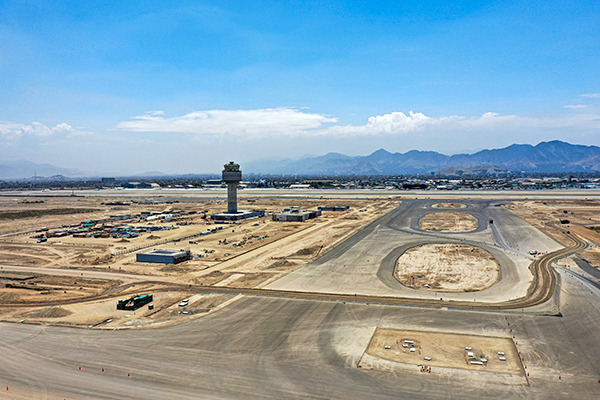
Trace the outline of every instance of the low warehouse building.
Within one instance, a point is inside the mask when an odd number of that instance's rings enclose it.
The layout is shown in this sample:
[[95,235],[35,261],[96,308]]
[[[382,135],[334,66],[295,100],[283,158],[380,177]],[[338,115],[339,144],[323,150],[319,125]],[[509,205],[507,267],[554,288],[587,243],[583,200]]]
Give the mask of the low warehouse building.
[[350,207],[346,205],[333,205],[331,206],[320,206],[317,208],[321,211],[325,211],[338,212],[348,211]]
[[234,221],[255,218],[262,217],[266,214],[264,210],[239,210],[234,213],[223,213],[215,214],[211,215],[211,219],[218,221]]
[[273,214],[273,221],[279,221],[283,222],[288,221],[302,222],[311,219],[316,218],[321,215],[321,210],[302,210],[296,207],[290,209],[286,209],[282,212]]
[[136,261],[141,262],[175,264],[188,260],[192,259],[192,253],[188,250],[165,250],[158,249],[136,254]]

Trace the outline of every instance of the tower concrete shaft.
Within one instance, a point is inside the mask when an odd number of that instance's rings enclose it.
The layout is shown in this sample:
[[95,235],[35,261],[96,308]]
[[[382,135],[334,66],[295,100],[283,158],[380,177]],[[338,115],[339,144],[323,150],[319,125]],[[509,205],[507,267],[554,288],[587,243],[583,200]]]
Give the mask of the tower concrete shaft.
[[235,182],[227,182],[228,191],[227,194],[228,209],[227,213],[237,213],[237,188],[239,181]]
[[239,164],[235,164],[233,161],[228,164],[224,165],[224,169],[222,173],[222,177],[223,181],[227,183],[228,191],[227,199],[228,203],[228,213],[237,213],[237,187],[242,179],[242,172],[240,168]]

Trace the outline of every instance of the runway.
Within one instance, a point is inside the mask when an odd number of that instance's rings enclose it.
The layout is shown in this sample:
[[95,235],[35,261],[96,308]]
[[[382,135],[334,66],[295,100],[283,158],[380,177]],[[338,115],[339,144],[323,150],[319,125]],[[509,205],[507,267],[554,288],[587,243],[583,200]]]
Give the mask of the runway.
[[[534,259],[527,252],[533,249],[542,252],[553,252],[563,247],[533,227],[496,205],[500,203],[488,200],[477,200],[461,201],[469,207],[457,210],[432,208],[440,200],[405,200],[398,208],[373,223],[314,262],[295,271],[267,286],[270,289],[345,294],[418,298],[432,300],[442,297],[439,293],[409,288],[399,283],[393,276],[396,259],[407,249],[424,243],[452,243],[467,244],[480,247],[491,253],[500,264],[502,279],[487,289],[476,292],[443,294],[444,299],[457,301],[502,302],[526,296],[533,277],[529,267]],[[417,228],[420,217],[433,212],[463,212],[463,210],[477,218],[479,222],[477,229],[471,232],[455,233],[426,232]],[[518,240],[510,240],[515,235]],[[490,219],[496,220],[492,225]]]
[[[542,303],[548,299],[554,289],[555,279],[549,272],[548,262],[567,253],[561,246],[528,224],[489,201],[465,201],[470,214],[479,220],[478,228],[472,232],[456,233],[428,232],[418,229],[418,220],[432,210],[443,213],[431,207],[436,201],[426,200],[408,200],[396,209],[368,225],[319,259],[295,271],[262,289],[194,286],[183,286],[204,293],[223,293],[343,301],[378,302],[382,304],[404,304],[409,305],[444,306],[439,301],[449,302],[447,306],[467,308],[487,308],[504,309],[519,308]],[[434,291],[412,289],[401,284],[393,276],[396,259],[407,249],[426,243],[453,243],[480,246],[493,255],[500,265],[501,279],[487,289],[475,292],[438,293]],[[174,290],[182,285],[165,282],[153,282],[157,287],[153,290]],[[536,259],[521,250],[522,246],[550,253]],[[93,301],[106,295],[71,300],[70,302]],[[145,284],[144,277],[130,275],[129,279]],[[492,225],[486,212],[495,216],[498,221]],[[44,270],[30,267],[20,268],[29,272]],[[104,278],[115,278],[117,274],[102,273]],[[558,312],[551,303],[547,312],[553,313]],[[573,237],[580,247],[586,244]],[[532,296],[531,288],[537,288],[536,296]],[[0,307],[11,307],[16,305],[5,303]],[[51,270],[55,275],[64,270]],[[59,300],[45,305],[57,305]],[[516,235],[520,241],[510,240]],[[534,275],[543,278],[535,280]]]
[[[505,312],[466,311],[442,308],[421,308],[367,303],[248,296],[217,312],[169,328],[103,331],[20,324],[0,323],[0,388],[9,387],[2,398],[77,399],[303,399],[480,399],[488,397],[503,399],[600,399],[600,288],[562,271],[558,290],[561,316],[533,315],[514,310]],[[315,262],[287,276],[288,284],[301,282],[308,287],[319,288],[317,278],[327,283],[326,289],[344,293],[352,289],[359,293],[376,294],[381,290],[398,295],[400,288],[388,286],[382,276],[390,266],[383,260],[395,258],[393,252],[418,240],[471,242],[494,251],[506,268],[507,285],[520,288],[520,263],[530,264],[526,251],[532,246],[541,251],[551,251],[559,246],[521,220],[486,201],[470,201],[468,210],[481,220],[476,232],[460,234],[440,234],[414,231],[413,218],[431,211],[431,201],[406,201],[396,210],[371,224]],[[527,369],[529,385],[505,385],[486,379],[486,372],[475,372],[467,378],[449,372],[405,373],[360,369],[357,365],[377,327],[385,327],[507,337],[513,336]],[[352,264],[359,256],[370,262]],[[489,224],[489,218],[494,218],[494,229]],[[344,280],[350,269],[352,278]],[[498,295],[491,292],[481,297]]]
[[[0,324],[0,350],[4,358],[0,368],[0,384],[12,387],[7,396],[25,389],[35,394],[28,398],[112,399],[260,399],[355,399],[359,398],[404,399],[479,399],[489,396],[502,399],[529,399],[598,398],[600,394],[600,351],[598,332],[600,328],[599,290],[593,292],[574,278],[563,276],[563,317],[415,309],[387,306],[261,298],[246,298],[215,314],[167,329],[112,331],[79,330],[18,324]],[[358,369],[356,365],[376,326],[509,336],[511,327],[530,374],[530,386],[509,386],[489,383],[479,375],[470,380],[443,375],[404,374]]]

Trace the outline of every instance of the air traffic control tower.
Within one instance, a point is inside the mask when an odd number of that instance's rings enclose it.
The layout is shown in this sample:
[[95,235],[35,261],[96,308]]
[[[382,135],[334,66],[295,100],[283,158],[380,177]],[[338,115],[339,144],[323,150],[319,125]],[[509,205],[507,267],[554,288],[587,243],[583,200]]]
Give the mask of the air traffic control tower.
[[242,172],[240,169],[240,165],[233,162],[228,162],[230,163],[224,165],[224,169],[222,172],[222,179],[227,185],[228,192],[227,190],[228,213],[233,214],[237,213],[237,187],[242,179]]
[[219,223],[224,223],[227,221],[235,221],[259,217],[263,217],[265,214],[264,210],[237,210],[237,188],[242,178],[242,172],[240,169],[240,165],[233,162],[230,162],[224,165],[224,169],[222,173],[222,179],[227,185],[228,190],[227,195],[227,199],[228,207],[227,212],[212,215],[211,218]]

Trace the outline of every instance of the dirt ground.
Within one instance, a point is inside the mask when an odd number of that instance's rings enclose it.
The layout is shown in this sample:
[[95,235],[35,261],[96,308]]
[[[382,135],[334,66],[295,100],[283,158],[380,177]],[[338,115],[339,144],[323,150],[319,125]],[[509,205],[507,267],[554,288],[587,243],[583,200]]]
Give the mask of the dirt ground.
[[[523,375],[523,368],[514,343],[510,338],[469,335],[461,334],[425,332],[421,331],[410,331],[386,328],[377,328],[366,351],[367,354],[383,359],[400,363],[408,364],[482,371],[504,374]],[[487,360],[481,365],[470,364],[470,360],[482,359]],[[506,360],[502,362],[499,358],[498,352],[503,352]],[[469,356],[468,351],[473,352],[473,356]],[[431,357],[431,360],[425,360],[424,357]]]
[[478,219],[469,214],[457,212],[441,212],[439,213],[431,213],[424,216],[419,220],[419,228],[423,230],[434,232],[469,232],[478,228]]
[[[50,198],[33,202],[29,199],[0,197],[0,264],[53,268],[61,268],[147,275],[149,280],[161,279],[167,282],[235,287],[261,287],[322,255],[367,223],[398,206],[400,202],[373,200],[325,200],[273,198],[238,199],[239,209],[264,209],[267,216],[234,224],[215,224],[205,216],[225,210],[226,204],[221,201],[176,200],[160,196],[141,198],[127,198],[124,206],[107,206],[103,198]],[[116,299],[53,307],[43,306],[41,300],[69,299],[97,294],[123,283],[118,280],[111,281],[85,282],[81,279],[36,275],[32,280],[14,283],[11,279],[0,280],[0,302],[40,302],[40,307],[15,310],[0,309],[0,315],[7,320],[28,320],[46,323],[93,326],[104,328],[149,326],[205,313],[236,299],[230,295],[206,296],[183,308],[177,307],[181,299],[193,296],[193,292],[175,294],[172,298],[159,291],[155,292],[154,311],[145,307],[135,312],[136,317],[124,317],[116,308]],[[106,218],[112,215],[138,214],[143,211],[198,211],[202,213],[185,215],[178,221],[143,221],[123,220],[123,224],[137,226],[169,226],[175,228],[142,234],[138,237],[125,239],[101,238],[50,237],[46,243],[37,243],[36,230],[47,227],[49,232],[62,230],[64,225]],[[343,212],[325,212],[319,218],[303,222],[273,222],[271,214],[293,206],[310,209],[329,204],[351,206],[350,210]],[[165,249],[189,249],[195,257],[191,260],[174,265],[135,262],[135,253],[156,248]],[[152,287],[141,285],[119,294],[120,298],[153,291]],[[62,208],[69,210],[76,208],[94,210],[90,213],[61,214],[55,210]],[[207,230],[215,230],[212,234],[183,239]],[[1,212],[13,219],[1,219]]]
[[456,209],[467,208],[467,205],[460,203],[439,203],[432,205],[432,208],[451,209]]
[[592,248],[580,253],[577,254],[577,257],[587,262],[591,265],[598,269],[600,269],[600,249],[596,248]]
[[33,198],[22,196],[24,197],[0,197],[0,235],[4,234],[38,229],[42,227],[50,227],[77,223],[85,219],[97,219],[104,218],[113,213],[119,213],[114,209],[108,206],[101,205],[102,201],[94,198],[77,196],[69,197],[56,197]]
[[122,283],[118,280],[108,280],[80,278],[62,276],[40,275],[21,275],[13,273],[7,274],[0,272],[0,302],[21,303],[42,303],[59,299],[64,300],[80,298],[99,294],[119,286]]
[[[544,232],[558,242],[567,246],[572,245],[561,232],[557,230],[557,226],[570,230],[596,246],[600,246],[600,201],[582,200],[578,201],[519,201],[503,206]],[[600,270],[600,249],[592,248],[578,255]]]
[[[215,294],[199,295],[187,292],[153,292],[153,309],[145,306],[134,311],[116,310],[117,299],[112,299],[68,305],[10,310],[3,310],[2,320],[23,321],[38,323],[49,323],[68,326],[84,326],[108,329],[135,328],[147,327],[156,324],[162,326],[177,322],[184,318],[196,317],[207,314],[215,310],[234,297],[233,295],[221,295]],[[181,301],[189,298],[188,306],[180,306]],[[147,287],[144,291],[152,293],[152,287]]]
[[[197,214],[183,217],[180,222],[186,225],[176,225],[174,221],[123,221],[123,223],[136,226],[173,227],[172,229],[143,233],[138,237],[125,239],[101,238],[50,237],[46,243],[37,243],[36,233],[0,237],[0,264],[63,268],[87,268],[95,266],[131,273],[178,277],[183,272],[201,271],[265,245],[279,240],[316,224],[329,225],[328,221],[335,220],[336,229],[320,237],[320,245],[326,246],[331,242],[345,236],[352,230],[381,213],[383,209],[390,209],[390,203],[363,201],[344,201],[339,202],[311,200],[275,199],[240,199],[239,208],[266,209],[266,217],[230,225],[216,224],[203,216],[222,211],[227,206],[218,202],[192,202],[167,204],[165,199],[157,204],[133,204],[134,199],[127,199],[132,205],[106,207],[103,199],[46,199],[44,203],[20,204],[25,200],[0,198],[6,212],[12,212],[9,206],[13,203],[14,208],[20,210],[25,206],[34,211],[58,209],[62,203],[64,208],[75,202],[82,201],[91,209],[105,209],[104,214],[44,215],[32,218],[26,217],[16,220],[0,220],[0,232],[9,233],[21,232],[25,229],[38,229],[49,226],[49,231],[60,230],[59,226],[91,219],[106,218],[111,215],[137,214],[143,211],[152,212],[169,210],[176,211],[206,211],[201,217]],[[330,204],[347,204],[352,207],[350,211],[342,213],[326,212],[320,218],[302,223],[282,223],[272,221],[271,214],[291,206],[310,208]],[[157,248],[174,250],[183,249],[189,250],[198,257],[175,270],[162,265],[137,263],[134,256],[138,252]],[[183,239],[211,229],[219,229],[216,233],[204,236]]]
[[397,261],[393,276],[406,286],[418,289],[442,292],[457,292],[482,290],[491,286],[500,279],[500,266],[493,256],[485,250],[471,245],[449,244],[425,244],[408,249]]

